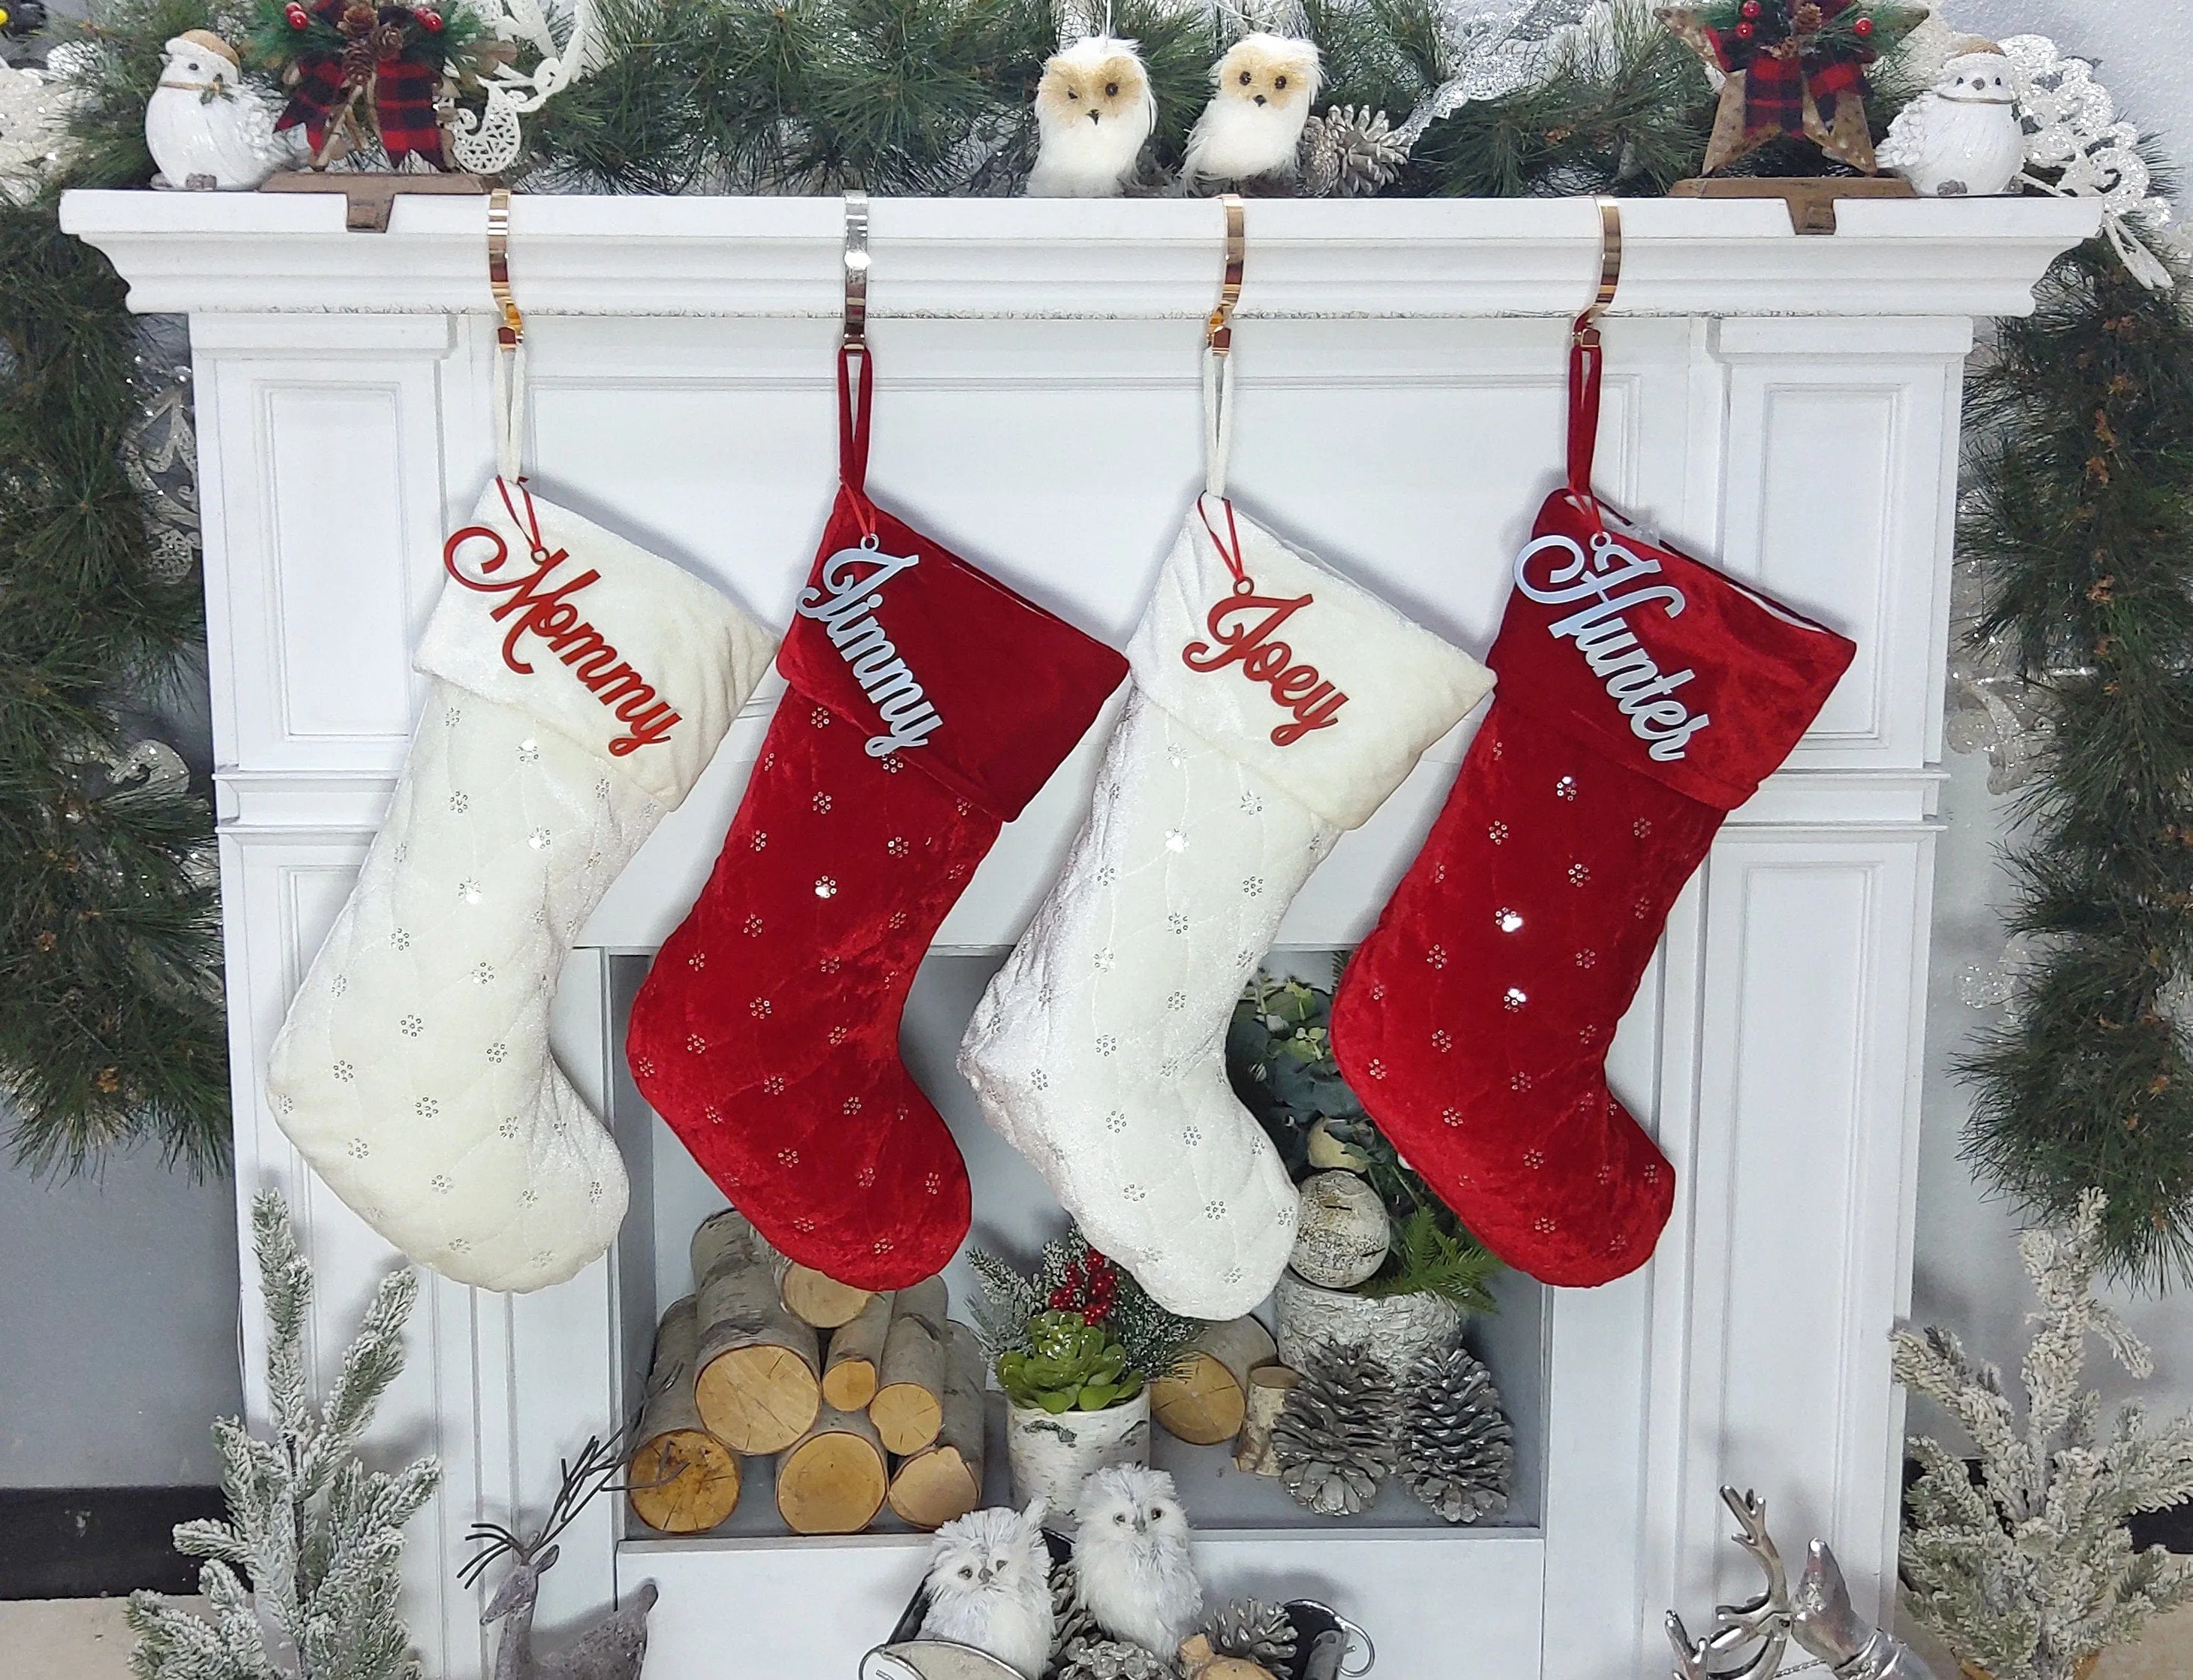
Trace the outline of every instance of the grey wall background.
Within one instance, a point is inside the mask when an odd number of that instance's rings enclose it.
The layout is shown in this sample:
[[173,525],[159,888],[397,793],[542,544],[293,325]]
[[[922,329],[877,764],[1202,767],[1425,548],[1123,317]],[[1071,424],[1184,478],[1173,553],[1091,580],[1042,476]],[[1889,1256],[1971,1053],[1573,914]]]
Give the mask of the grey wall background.
[[[239,1407],[233,1189],[226,1181],[196,1184],[140,1155],[110,1161],[97,1178],[43,1184],[20,1170],[0,1170],[0,1487],[190,1484],[216,1479],[206,1425]],[[1957,1328],[1978,1350],[2014,1365],[2030,1302],[2012,1247],[2016,1225],[2009,1210],[1984,1198],[1956,1155],[1968,1105],[1947,1069],[1967,1034],[1988,1018],[1959,1001],[1956,976],[1968,965],[1994,963],[2003,946],[1995,913],[2007,888],[1994,855],[2005,829],[2004,802],[1987,794],[1984,759],[1950,760],[1938,876],[1915,1254],[1915,1314]],[[2099,62],[2124,115],[2163,139],[2176,157],[2193,158],[2193,95],[2181,68],[2193,60],[2193,7],[2138,0],[1972,0],[1942,9],[1956,26],[1994,36],[2038,32]],[[2145,1394],[2157,1410],[2193,1407],[2193,1303],[2184,1295],[2121,1299],[2134,1324],[2156,1348],[2159,1371]],[[169,708],[171,732],[202,771],[206,759],[203,720],[183,705]],[[1938,1420],[1915,1410],[1914,1425],[1938,1429]]]

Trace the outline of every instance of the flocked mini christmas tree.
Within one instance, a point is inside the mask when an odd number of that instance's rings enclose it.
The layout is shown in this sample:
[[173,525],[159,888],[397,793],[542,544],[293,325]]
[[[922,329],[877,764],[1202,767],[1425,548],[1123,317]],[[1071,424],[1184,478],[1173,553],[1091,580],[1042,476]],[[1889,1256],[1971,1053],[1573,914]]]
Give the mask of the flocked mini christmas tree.
[[268,1192],[254,1202],[254,1240],[268,1320],[267,1384],[272,1439],[255,1436],[235,1418],[215,1424],[229,1520],[184,1522],[174,1533],[177,1550],[205,1559],[199,1575],[210,1621],[145,1591],[132,1595],[127,1619],[139,1638],[132,1669],[144,1680],[415,1680],[422,1672],[396,1610],[404,1525],[430,1499],[440,1479],[437,1461],[421,1458],[392,1476],[367,1470],[352,1452],[383,1394],[404,1367],[402,1333],[418,1293],[417,1275],[406,1270],[386,1279],[376,1293],[324,1406],[314,1408],[307,1391],[302,1338],[313,1282],[279,1196]]
[[2131,1639],[2150,1616],[2193,1599],[2193,1564],[2156,1546],[2136,1550],[2126,1519],[2133,1513],[2168,1508],[2193,1496],[2193,1413],[2150,1434],[2137,1403],[2127,1405],[2107,1432],[2099,1425],[2100,1396],[2081,1387],[2087,1336],[2097,1334],[2135,1378],[2152,1374],[2152,1356],[2114,1310],[2094,1298],[2092,1283],[2104,1255],[2104,1197],[2088,1190],[2069,1230],[2030,1230],[2019,1236],[2019,1253],[2041,1301],[2037,1334],[2020,1365],[2027,1405],[2023,1426],[1996,1368],[1972,1361],[1953,1333],[1938,1328],[1896,1333],[1892,1365],[1898,1381],[1944,1406],[1977,1448],[1978,1478],[1966,1456],[1923,1436],[1910,1443],[1924,1471],[1909,1494],[1900,1568],[1910,1608],[1963,1660],[2001,1680],[2070,1680],[2091,1654]]

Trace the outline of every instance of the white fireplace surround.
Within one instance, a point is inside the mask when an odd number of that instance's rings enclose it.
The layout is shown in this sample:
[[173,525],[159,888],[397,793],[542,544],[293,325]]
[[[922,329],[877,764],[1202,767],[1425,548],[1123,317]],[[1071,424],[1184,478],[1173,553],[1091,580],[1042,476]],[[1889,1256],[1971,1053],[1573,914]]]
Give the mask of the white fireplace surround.
[[[1651,1266],[1611,1287],[1535,1300],[1532,1527],[1206,1524],[1200,1559],[1214,1590],[1324,1597],[1371,1628],[1398,1680],[1627,1680],[1668,1671],[1660,1613],[1748,1591],[1714,1492],[1726,1480],[1763,1492],[1785,1545],[1830,1537],[1864,1604],[1881,1603],[1892,1579],[1902,1414],[1886,1333],[1908,1300],[1923,1001],[1961,370],[1976,318],[2024,312],[2048,260],[2097,227],[2091,204],[1849,202],[1834,238],[1796,238],[1775,203],[1658,201],[1625,204],[1626,270],[1611,322],[1600,487],[1646,523],[1855,638],[1858,659],[1790,763],[1734,817],[1679,904],[1612,1058],[1616,1087],[1653,1126],[1681,1176],[1675,1217]],[[197,387],[240,1205],[267,1185],[288,1194],[321,1279],[312,1352],[324,1372],[391,1253],[312,1178],[271,1121],[260,1085],[267,1046],[381,817],[421,688],[408,656],[440,584],[439,546],[493,468],[483,200],[399,199],[386,234],[346,233],[339,198],[77,192],[63,221],[115,260],[137,309],[189,314]],[[1234,484],[1245,505],[1474,652],[1491,640],[1513,552],[1560,459],[1566,327],[1597,272],[1597,218],[1588,201],[1251,204]],[[1122,644],[1200,473],[1196,347],[1221,256],[1215,204],[883,200],[873,206],[874,486],[880,498],[1099,636]],[[835,480],[833,370],[841,215],[839,201],[518,198],[511,270],[532,330],[534,471],[549,494],[718,582],[767,622],[786,620]],[[470,1522],[538,1515],[564,1454],[621,1414],[685,1230],[652,1203],[672,1144],[626,1097],[616,1108],[635,1168],[635,1210],[619,1249],[564,1287],[513,1299],[431,1281],[374,1450],[439,1454],[445,1485],[409,1532],[406,1609],[431,1675],[474,1680],[492,1648],[455,1575]],[[917,1538],[635,1540],[606,1503],[570,1534],[543,1590],[543,1625],[571,1619],[646,1579],[661,1585],[649,1680],[851,1674],[916,1585]],[[604,1113],[618,1087],[611,983],[677,923],[712,860],[781,686],[772,678],[734,727],[708,777],[607,896],[566,970],[556,1010],[564,1065]],[[1338,948],[1360,938],[1444,797],[1471,720],[1316,874],[1281,931],[1283,947]],[[1079,821],[1104,723],[983,865],[937,937],[940,950],[997,954],[1016,939]],[[246,1282],[247,1406],[263,1415],[260,1311]]]

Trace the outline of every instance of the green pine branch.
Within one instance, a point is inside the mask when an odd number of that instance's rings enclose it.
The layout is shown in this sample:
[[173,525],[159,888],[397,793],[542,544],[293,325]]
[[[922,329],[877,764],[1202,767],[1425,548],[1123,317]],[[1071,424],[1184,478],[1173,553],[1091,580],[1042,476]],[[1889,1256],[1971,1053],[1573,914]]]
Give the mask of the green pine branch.
[[2018,891],[2009,926],[2037,939],[2041,955],[2013,1018],[1984,1038],[1961,1066],[1976,1094],[1965,1152],[1982,1174],[2041,1218],[2066,1222],[2089,1184],[2108,1193],[2102,1252],[2109,1272],[2151,1284],[2193,1279],[2193,1086],[2187,997],[2193,993],[2193,329],[2179,293],[2154,295],[2131,280],[2106,245],[2098,240],[2060,260],[2044,283],[2032,318],[2003,324],[2000,354],[1969,381],[1971,456],[1961,543],[1984,564],[1990,593],[1976,634],[2010,638],[2030,678],[2046,689],[2053,724],[2008,855]]

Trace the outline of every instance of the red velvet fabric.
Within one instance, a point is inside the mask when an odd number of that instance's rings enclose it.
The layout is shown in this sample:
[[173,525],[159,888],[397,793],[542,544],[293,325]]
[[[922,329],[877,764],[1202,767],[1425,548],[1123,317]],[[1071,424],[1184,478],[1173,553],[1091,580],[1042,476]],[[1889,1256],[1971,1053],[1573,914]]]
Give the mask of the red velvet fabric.
[[[940,1270],[965,1238],[971,1214],[968,1179],[956,1144],[897,1056],[899,1023],[909,986],[934,932],[996,838],[1072,749],[1127,670],[1123,657],[869,504],[849,473],[777,663],[789,685],[710,880],[686,919],[663,947],[633,1010],[627,1051],[638,1088],[734,1202],[784,1254],[858,1287],[904,1287]],[[895,651],[937,720],[919,741],[887,752],[890,719],[862,685]],[[880,697],[918,730],[902,690]],[[866,618],[890,639],[887,650],[861,628]]]
[[1344,1076],[1400,1152],[1479,1237],[1509,1264],[1550,1284],[1598,1285],[1646,1260],[1673,1205],[1674,1169],[1607,1087],[1603,1064],[1609,1041],[1648,964],[1668,911],[1723,821],[1792,750],[1855,654],[1853,645],[1689,558],[1603,527],[1595,502],[1563,489],[1544,503],[1488,661],[1500,679],[1495,700],[1425,846],[1345,973],[1332,1011],[1331,1042]]

